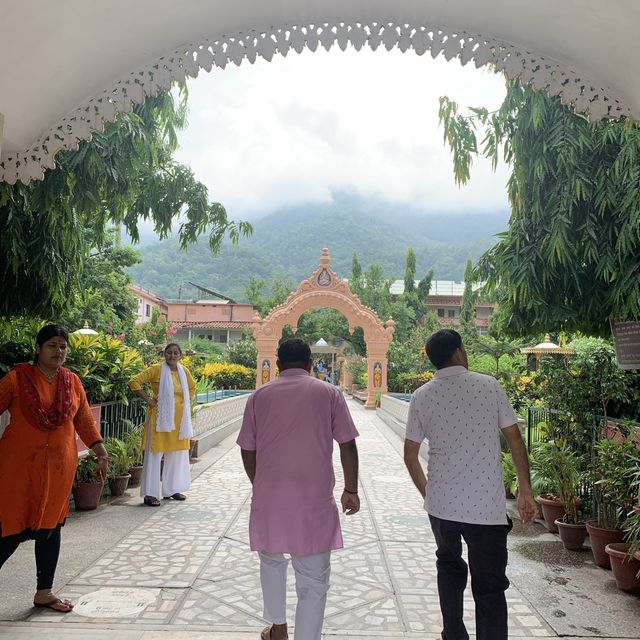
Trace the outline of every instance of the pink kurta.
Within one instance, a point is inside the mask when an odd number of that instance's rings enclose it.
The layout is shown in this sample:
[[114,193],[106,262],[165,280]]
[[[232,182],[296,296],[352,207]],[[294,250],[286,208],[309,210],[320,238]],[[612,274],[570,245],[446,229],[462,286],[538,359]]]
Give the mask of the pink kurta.
[[280,377],[255,391],[247,402],[243,422],[237,442],[242,449],[256,451],[257,464],[250,515],[250,541],[252,550],[305,556],[326,552],[343,546],[338,510],[333,495],[335,480],[332,458],[334,440],[341,444],[353,440],[358,434],[342,394],[335,386],[312,377],[304,370],[295,368],[281,372]]

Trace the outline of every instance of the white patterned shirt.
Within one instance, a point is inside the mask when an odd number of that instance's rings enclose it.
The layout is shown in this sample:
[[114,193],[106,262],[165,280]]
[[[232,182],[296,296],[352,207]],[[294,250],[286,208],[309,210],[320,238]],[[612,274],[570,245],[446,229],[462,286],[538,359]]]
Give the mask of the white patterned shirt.
[[499,430],[517,424],[517,418],[499,382],[494,377],[469,371],[464,366],[451,366],[437,371],[433,379],[415,391],[411,399],[405,438],[415,442],[428,441],[429,449],[425,508],[430,515],[446,520],[485,525],[506,524],[505,488],[503,484]]

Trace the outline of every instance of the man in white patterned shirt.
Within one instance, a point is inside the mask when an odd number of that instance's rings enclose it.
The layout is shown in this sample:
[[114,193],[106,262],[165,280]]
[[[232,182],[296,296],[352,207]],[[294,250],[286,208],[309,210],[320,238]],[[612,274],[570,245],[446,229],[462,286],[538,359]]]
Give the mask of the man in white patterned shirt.
[[[499,382],[493,377],[468,371],[468,361],[461,337],[456,331],[446,329],[434,333],[426,343],[427,355],[437,370],[434,378],[414,392],[410,404],[405,443],[405,462],[414,483],[423,497],[437,545],[438,590],[443,621],[442,640],[468,640],[469,636],[463,621],[463,594],[466,586],[468,569],[462,555],[462,538],[466,542],[476,611],[476,640],[506,640],[508,634],[505,590],[510,586],[506,576],[507,552],[506,538],[513,524],[506,514],[505,493],[502,476],[499,432],[503,433],[511,450],[519,481],[518,508],[523,522],[532,523],[536,510],[530,484],[528,458],[514,412]],[[418,458],[420,445],[426,439],[429,445],[427,481]]]

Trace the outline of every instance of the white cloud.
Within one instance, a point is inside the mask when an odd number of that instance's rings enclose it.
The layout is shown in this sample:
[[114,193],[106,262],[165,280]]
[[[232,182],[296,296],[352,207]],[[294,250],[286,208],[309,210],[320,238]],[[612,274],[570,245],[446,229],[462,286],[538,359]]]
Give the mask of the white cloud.
[[495,175],[486,160],[475,161],[470,184],[460,190],[454,185],[451,159],[438,124],[438,96],[447,95],[462,106],[498,107],[505,95],[502,76],[440,59],[395,51],[340,51],[336,49],[276,57],[270,64],[259,58],[254,65],[246,63],[200,76],[189,84],[190,125],[182,134],[178,160],[190,164],[199,179],[208,185],[212,197],[225,205],[233,219],[254,218],[289,204],[329,201],[333,191],[340,190],[414,206],[429,211],[483,211],[506,208],[507,169],[501,166]]

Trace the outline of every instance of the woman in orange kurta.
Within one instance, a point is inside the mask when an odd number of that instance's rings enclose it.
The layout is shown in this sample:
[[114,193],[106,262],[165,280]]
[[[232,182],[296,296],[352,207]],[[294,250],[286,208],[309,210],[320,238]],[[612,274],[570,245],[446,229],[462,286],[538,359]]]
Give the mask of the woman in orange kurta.
[[33,606],[46,607],[65,613],[73,608],[73,604],[54,595],[52,588],[60,547],[60,530],[69,512],[69,499],[77,464],[76,431],[84,442],[90,444],[98,459],[98,473],[104,477],[107,470],[108,458],[100,433],[95,424],[80,379],[63,366],[68,347],[68,333],[58,325],[47,325],[37,334],[35,364],[21,363],[0,380],[0,414],[9,409],[10,422],[0,440],[0,568],[23,541],[34,538],[37,573],[37,588]]

